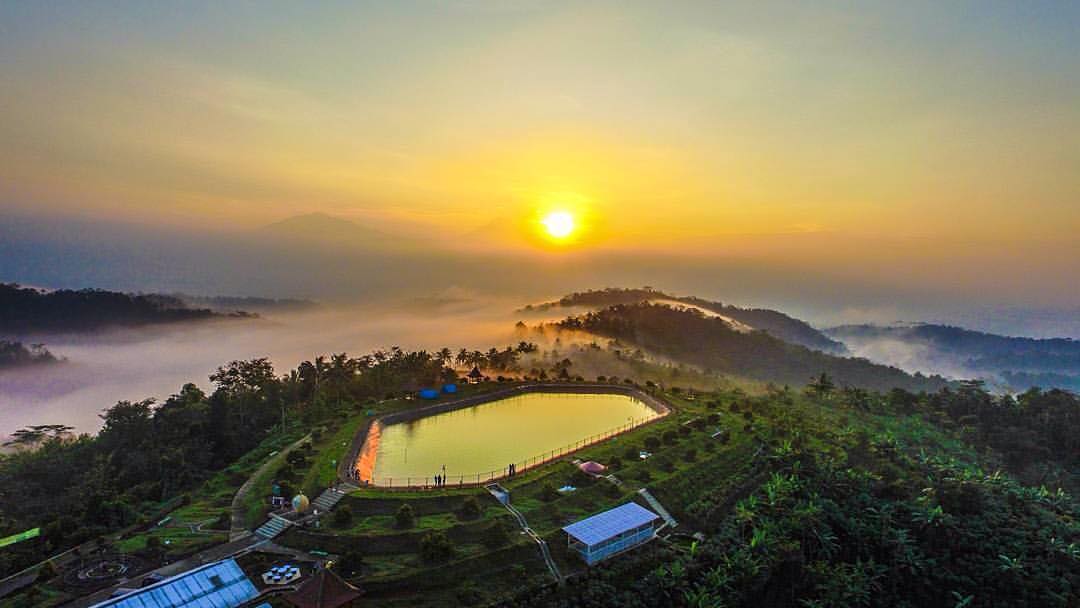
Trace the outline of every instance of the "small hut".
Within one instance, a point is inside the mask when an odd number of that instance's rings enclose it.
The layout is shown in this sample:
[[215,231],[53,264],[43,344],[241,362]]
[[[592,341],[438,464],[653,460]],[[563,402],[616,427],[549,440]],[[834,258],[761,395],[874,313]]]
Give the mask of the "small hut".
[[478,366],[474,366],[472,370],[467,375],[470,383],[479,383],[483,379],[483,375]]
[[294,592],[284,597],[289,603],[297,608],[338,608],[349,605],[362,594],[360,589],[346,582],[332,571],[326,568],[320,568]]
[[608,467],[594,461],[587,461],[578,465],[578,468],[583,472],[594,477],[603,475]]
[[661,517],[633,502],[629,502],[609,510],[571,524],[563,528],[568,537],[568,547],[579,554],[590,566],[602,560],[652,540],[655,536],[654,523]]

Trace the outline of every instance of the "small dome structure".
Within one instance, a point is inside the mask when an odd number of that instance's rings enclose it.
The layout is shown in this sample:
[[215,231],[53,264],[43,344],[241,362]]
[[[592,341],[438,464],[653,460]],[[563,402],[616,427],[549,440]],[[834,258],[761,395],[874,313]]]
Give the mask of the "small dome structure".
[[594,461],[588,461],[578,465],[580,470],[591,475],[601,475],[606,470],[605,466]]
[[292,498],[292,504],[293,510],[299,513],[306,512],[310,506],[310,502],[307,496],[301,493]]

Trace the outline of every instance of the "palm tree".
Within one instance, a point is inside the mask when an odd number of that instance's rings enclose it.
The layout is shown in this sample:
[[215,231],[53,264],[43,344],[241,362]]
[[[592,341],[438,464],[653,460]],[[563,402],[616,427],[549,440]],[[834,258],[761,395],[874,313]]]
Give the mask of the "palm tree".
[[444,347],[436,353],[435,358],[441,365],[445,365],[448,362],[452,360],[453,356],[452,352],[448,347]]

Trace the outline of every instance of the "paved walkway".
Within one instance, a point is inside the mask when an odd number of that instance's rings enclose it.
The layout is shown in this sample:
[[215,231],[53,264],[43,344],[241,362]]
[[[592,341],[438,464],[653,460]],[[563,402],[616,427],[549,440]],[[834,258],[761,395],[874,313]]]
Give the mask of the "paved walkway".
[[231,542],[252,534],[247,528],[246,521],[247,515],[244,511],[244,500],[254,485],[256,480],[273,467],[279,466],[288,454],[295,449],[299,448],[303,443],[311,439],[311,435],[307,434],[296,442],[282,449],[275,455],[267,459],[242,485],[234,496],[231,507],[231,523],[229,537]]

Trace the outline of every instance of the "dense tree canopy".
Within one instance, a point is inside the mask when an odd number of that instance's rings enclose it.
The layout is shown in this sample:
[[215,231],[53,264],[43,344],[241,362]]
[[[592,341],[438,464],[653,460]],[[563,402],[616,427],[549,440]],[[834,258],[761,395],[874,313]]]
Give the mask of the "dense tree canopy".
[[[0,284],[0,331],[14,335],[63,331],[88,331],[110,326],[136,326],[149,324],[209,319],[223,316],[206,309],[191,309],[177,297],[158,295],[134,295],[95,289],[45,291],[12,284]],[[232,313],[228,316],[251,316],[244,313]]]

